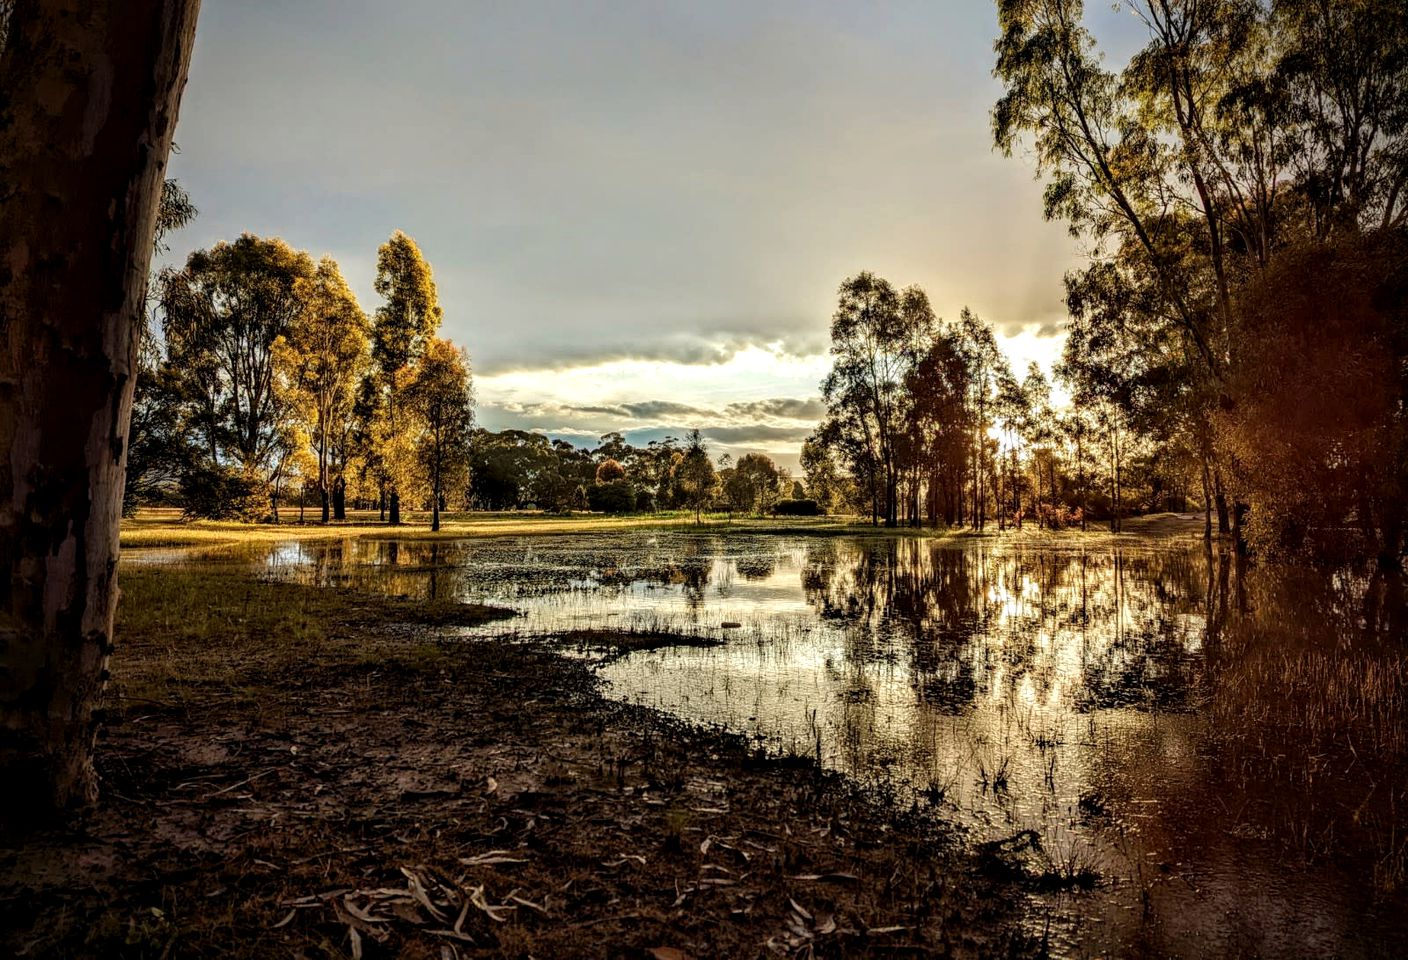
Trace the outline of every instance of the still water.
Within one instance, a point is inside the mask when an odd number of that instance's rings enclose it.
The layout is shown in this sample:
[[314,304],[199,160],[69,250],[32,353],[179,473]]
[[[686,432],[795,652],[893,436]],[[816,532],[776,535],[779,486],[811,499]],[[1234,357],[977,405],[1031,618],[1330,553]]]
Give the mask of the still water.
[[915,538],[644,533],[420,543],[364,540],[280,545],[261,558],[270,575],[411,597],[452,597],[513,607],[523,616],[466,635],[551,635],[606,628],[717,638],[719,646],[672,647],[596,661],[608,695],[755,737],[773,750],[813,756],[903,804],[937,804],[981,843],[1035,830],[1041,849],[1025,854],[1030,922],[1060,956],[1400,956],[1408,954],[1408,862],[1403,585],[1347,570],[1247,569],[1228,555],[1195,542],[1056,548]]

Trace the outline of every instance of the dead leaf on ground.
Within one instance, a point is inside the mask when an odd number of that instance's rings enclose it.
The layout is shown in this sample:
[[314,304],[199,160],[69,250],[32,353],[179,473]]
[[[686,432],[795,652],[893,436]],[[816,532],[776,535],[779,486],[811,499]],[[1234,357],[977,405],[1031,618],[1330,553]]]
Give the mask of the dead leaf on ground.
[[661,946],[659,947],[650,948],[649,952],[654,960],[690,960],[690,955],[677,948]]

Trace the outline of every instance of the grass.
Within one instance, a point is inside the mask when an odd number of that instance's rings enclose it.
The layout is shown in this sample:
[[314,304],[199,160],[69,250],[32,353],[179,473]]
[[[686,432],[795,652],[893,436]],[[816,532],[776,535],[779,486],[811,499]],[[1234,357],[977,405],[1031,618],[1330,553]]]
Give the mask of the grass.
[[[0,833],[0,954],[88,957],[401,956],[411,957],[660,956],[759,955],[770,941],[792,955],[849,956],[955,952],[975,940],[1006,956],[1030,953],[1009,905],[1018,902],[1009,879],[988,879],[948,826],[934,817],[901,813],[819,769],[804,777],[744,741],[600,698],[590,669],[542,644],[465,640],[453,630],[425,624],[419,603],[255,577],[248,565],[216,560],[124,567],[109,721],[97,752],[103,804],[93,816],[14,837]],[[442,604],[429,619],[454,625],[502,611]]]
[[120,571],[121,595],[115,632],[120,648],[114,659],[114,683],[109,694],[117,699],[173,705],[200,701],[211,696],[256,697],[264,679],[341,662],[363,662],[383,656],[405,657],[409,649],[420,660],[427,654],[423,646],[396,644],[394,651],[358,638],[354,628],[376,621],[431,627],[472,626],[516,615],[511,610],[450,600],[433,601],[370,597],[346,591],[315,589],[293,583],[255,579],[231,564],[208,562],[167,566],[126,566]]
[[395,528],[381,521],[375,511],[354,511],[347,520],[324,525],[316,520],[305,522],[260,523],[184,519],[177,508],[144,508],[122,522],[121,546],[126,549],[193,548],[234,544],[371,537],[404,540],[451,540],[495,536],[552,535],[618,532],[637,529],[705,530],[715,533],[727,531],[760,534],[803,534],[999,540],[1030,544],[1092,546],[1139,538],[1189,537],[1201,533],[1201,520],[1194,515],[1160,514],[1126,520],[1124,534],[1112,534],[1102,525],[1092,524],[1089,530],[1043,531],[1030,522],[1018,530],[999,531],[995,522],[981,530],[915,527],[881,528],[852,516],[780,518],[705,514],[699,524],[688,510],[614,516],[583,513],[559,516],[535,511],[443,513],[440,531],[429,530],[429,514],[407,513],[403,524]]

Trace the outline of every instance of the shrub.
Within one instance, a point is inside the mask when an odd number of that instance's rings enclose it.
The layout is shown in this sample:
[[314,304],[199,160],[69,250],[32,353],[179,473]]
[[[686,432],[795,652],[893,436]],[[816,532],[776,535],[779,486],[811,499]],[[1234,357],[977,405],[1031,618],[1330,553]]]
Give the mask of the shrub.
[[637,512],[651,512],[655,509],[654,502],[654,497],[648,489],[642,488],[636,492],[635,503],[635,508]]
[[587,501],[589,509],[605,513],[628,513],[634,511],[636,504],[636,491],[633,485],[622,478],[606,483],[594,483],[586,488]]
[[815,499],[792,498],[780,500],[774,505],[774,514],[781,516],[819,516],[824,513]]
[[191,518],[226,520],[230,519],[255,520],[263,518],[270,510],[266,483],[233,467],[206,464],[189,467],[180,477],[179,490],[184,514]]
[[1038,509],[1038,518],[1047,529],[1060,530],[1073,525],[1078,525],[1081,521],[1079,507],[1073,511],[1064,503],[1042,503]]

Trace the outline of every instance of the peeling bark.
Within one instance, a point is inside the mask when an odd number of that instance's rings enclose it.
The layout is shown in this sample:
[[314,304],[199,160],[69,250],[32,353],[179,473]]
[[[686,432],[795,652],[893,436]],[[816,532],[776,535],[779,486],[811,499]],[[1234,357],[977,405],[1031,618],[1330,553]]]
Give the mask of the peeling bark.
[[5,785],[2,804],[8,811],[63,808],[91,801],[97,793],[90,758],[96,723],[94,706],[106,679],[115,604],[118,533],[141,315],[163,177],[191,52],[200,0],[17,0],[0,60],[0,424],[0,578],[9,591],[0,608],[0,775]]

